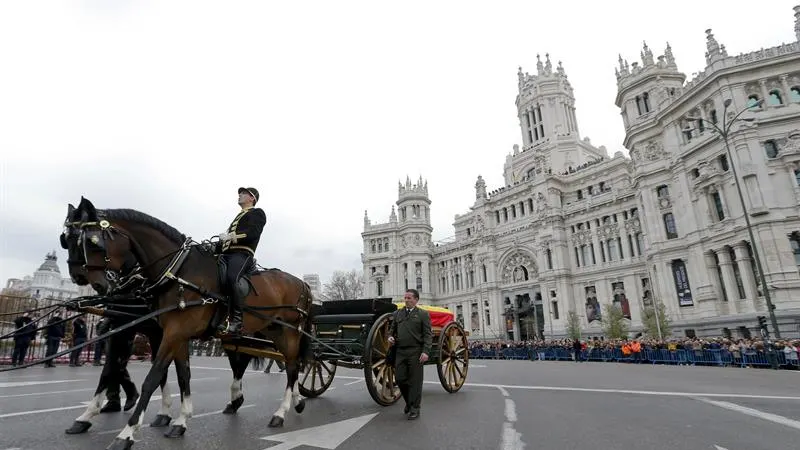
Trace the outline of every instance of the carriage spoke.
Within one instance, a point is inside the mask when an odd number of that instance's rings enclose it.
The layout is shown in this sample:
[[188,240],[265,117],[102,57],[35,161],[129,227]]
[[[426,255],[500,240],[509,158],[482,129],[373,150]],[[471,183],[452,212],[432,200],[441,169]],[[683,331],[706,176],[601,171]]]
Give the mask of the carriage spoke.
[[334,372],[330,369],[325,361],[320,361],[319,363],[325,370],[328,374],[330,377],[333,373]]
[[305,385],[306,382],[313,368],[313,365],[308,365],[303,378],[301,382],[299,383]]
[[384,367],[386,364],[385,358],[374,363],[372,366],[373,371],[380,368],[380,367]]
[[324,386],[325,382],[323,376],[321,365],[317,365],[316,369],[315,370],[315,374],[317,374],[319,376],[320,386]]

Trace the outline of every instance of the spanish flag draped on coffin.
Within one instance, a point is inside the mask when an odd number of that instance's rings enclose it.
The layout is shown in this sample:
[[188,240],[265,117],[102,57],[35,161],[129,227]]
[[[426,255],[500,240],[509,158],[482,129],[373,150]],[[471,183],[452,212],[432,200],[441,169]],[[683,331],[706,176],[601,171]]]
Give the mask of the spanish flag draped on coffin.
[[[446,308],[424,305],[418,303],[416,306],[429,312],[432,327],[443,327],[454,320],[454,313]],[[401,309],[405,307],[405,302],[400,302],[396,304],[398,309]]]

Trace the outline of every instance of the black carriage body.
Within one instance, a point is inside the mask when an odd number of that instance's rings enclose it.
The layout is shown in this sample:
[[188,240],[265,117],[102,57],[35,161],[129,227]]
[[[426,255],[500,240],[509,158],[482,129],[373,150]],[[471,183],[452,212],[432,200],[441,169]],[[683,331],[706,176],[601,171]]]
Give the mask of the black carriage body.
[[397,309],[391,298],[374,298],[372,299],[361,299],[326,301],[322,305],[314,304],[312,310],[313,324],[312,333],[318,341],[312,344],[315,359],[325,361],[336,361],[339,366],[363,369],[362,359],[365,353],[365,347],[370,330],[376,321],[383,316],[391,313]]
[[[311,334],[315,337],[312,347],[314,360],[300,376],[299,388],[304,397],[315,397],[321,395],[332,383],[338,366],[363,370],[365,382],[372,398],[380,405],[388,406],[400,399],[400,393],[394,381],[394,367],[386,361],[390,348],[387,340],[393,314],[397,309],[391,298],[362,299],[329,301],[313,306],[313,317]],[[468,368],[468,357],[467,334],[458,322],[451,322],[443,327],[434,327],[431,352],[425,365],[436,365],[441,385],[450,393],[457,392],[465,382]]]

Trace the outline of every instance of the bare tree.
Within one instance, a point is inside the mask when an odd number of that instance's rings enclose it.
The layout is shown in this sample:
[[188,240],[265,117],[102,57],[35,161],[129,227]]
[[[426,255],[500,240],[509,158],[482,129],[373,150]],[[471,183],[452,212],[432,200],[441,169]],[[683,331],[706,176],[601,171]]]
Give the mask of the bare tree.
[[361,298],[364,293],[364,283],[362,273],[354,269],[350,271],[335,271],[332,275],[330,281],[323,286],[323,295],[329,300],[344,300]]

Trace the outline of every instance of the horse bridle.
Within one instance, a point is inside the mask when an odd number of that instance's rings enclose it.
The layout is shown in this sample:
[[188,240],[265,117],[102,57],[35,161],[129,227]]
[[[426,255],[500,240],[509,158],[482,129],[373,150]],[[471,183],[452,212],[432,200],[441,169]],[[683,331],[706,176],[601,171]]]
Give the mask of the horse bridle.
[[[103,219],[97,222],[65,221],[65,229],[60,238],[62,248],[68,249],[67,235],[78,234],[77,242],[81,247],[83,260],[67,260],[68,264],[79,264],[86,270],[102,270],[105,278],[111,285],[110,293],[122,287],[139,275],[140,265],[132,254],[124,261],[119,269],[113,269],[109,267],[111,260],[108,255],[108,250],[106,246],[106,239],[115,240],[114,233],[118,233],[130,240],[129,236],[112,226],[109,221]],[[104,265],[89,264],[87,256],[91,250],[94,254],[102,250]],[[90,250],[89,244],[94,247]]]

